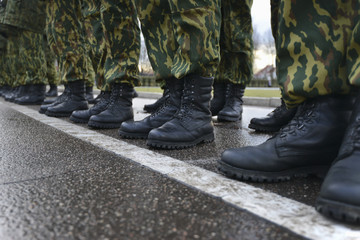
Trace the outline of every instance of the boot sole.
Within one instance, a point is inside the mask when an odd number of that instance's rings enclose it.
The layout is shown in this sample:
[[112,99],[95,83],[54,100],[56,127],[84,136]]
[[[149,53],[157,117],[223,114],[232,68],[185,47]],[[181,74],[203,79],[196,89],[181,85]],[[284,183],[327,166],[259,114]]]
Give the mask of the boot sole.
[[73,112],[67,113],[61,113],[49,112],[48,109],[45,113],[45,115],[52,117],[70,117],[72,113]]
[[294,177],[306,177],[313,174],[321,178],[325,176],[330,166],[316,166],[297,168],[282,171],[278,172],[268,172],[248,170],[233,167],[227,164],[220,160],[218,160],[218,170],[225,174],[227,177],[240,180],[254,182],[279,182],[288,181]]
[[360,206],[357,206],[339,202],[318,197],[316,201],[316,210],[322,214],[326,216],[343,222],[360,224]]
[[233,122],[240,121],[242,118],[242,116],[238,117],[234,117],[226,116],[218,115],[217,118],[218,121],[221,122]]
[[16,101],[15,103],[19,104],[20,105],[42,105],[43,101],[33,102],[20,102]]
[[148,135],[148,133],[133,133],[120,130],[119,131],[119,135],[124,138],[129,139],[147,139]]
[[92,120],[88,121],[88,126],[96,129],[111,129],[120,128],[121,124],[121,122],[119,123],[109,123],[90,121]]
[[149,139],[147,141],[147,145],[154,148],[161,149],[180,149],[189,148],[201,143],[209,143],[214,141],[214,133],[213,133],[206,135],[191,142],[165,142],[157,140]]
[[248,127],[257,131],[262,132],[278,132],[280,129],[280,127],[269,127],[253,124],[250,123]]
[[77,118],[71,115],[69,119],[75,123],[88,123],[89,119],[85,119]]

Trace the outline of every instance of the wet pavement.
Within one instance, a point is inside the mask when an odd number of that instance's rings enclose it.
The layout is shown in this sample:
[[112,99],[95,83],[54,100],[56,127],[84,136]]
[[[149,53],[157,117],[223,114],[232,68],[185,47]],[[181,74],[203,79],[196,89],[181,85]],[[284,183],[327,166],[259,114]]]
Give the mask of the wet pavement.
[[[271,202],[261,195],[257,195],[248,203],[238,204],[235,199],[242,190],[243,183],[224,178],[218,171],[216,161],[226,148],[260,144],[272,135],[253,132],[247,126],[251,118],[264,116],[273,109],[265,107],[245,106],[242,121],[234,123],[220,123],[214,118],[216,139],[213,143],[200,145],[191,149],[169,151],[149,149],[145,140],[126,140],[119,137],[116,129],[110,130],[96,130],[88,128],[86,124],[74,124],[66,118],[54,119],[37,113],[39,106],[20,106],[6,102],[0,99],[0,239],[305,239],[309,238],[318,239],[316,224],[327,229],[323,239],[360,239],[360,228],[328,221],[313,213],[310,223],[296,221],[285,205],[281,211],[286,211],[279,218],[247,206],[256,200],[271,212],[276,212]],[[294,206],[312,211],[322,180],[314,176],[306,178],[297,178],[285,183],[267,184],[244,184],[244,188],[249,187],[254,194],[272,194],[269,198],[289,203],[290,209]],[[154,101],[153,99],[135,98],[134,103],[135,119],[139,120],[148,115],[141,110],[144,104]],[[218,182],[214,181],[205,188],[199,186],[211,178],[220,179]],[[185,167],[191,169],[188,177],[181,172]],[[153,166],[148,163],[162,160]],[[228,191],[219,196],[216,192]],[[252,199],[250,195],[239,197]]]

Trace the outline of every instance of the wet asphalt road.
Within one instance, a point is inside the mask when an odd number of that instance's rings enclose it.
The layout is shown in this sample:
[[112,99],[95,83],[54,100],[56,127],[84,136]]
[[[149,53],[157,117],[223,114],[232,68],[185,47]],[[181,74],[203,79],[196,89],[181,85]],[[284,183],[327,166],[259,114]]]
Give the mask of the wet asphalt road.
[[[201,191],[140,165],[125,157],[121,157],[107,150],[78,139],[21,113],[14,109],[15,104],[6,102],[0,99],[0,239],[302,239],[306,238],[286,228]],[[216,161],[226,148],[260,144],[272,135],[252,132],[247,126],[252,117],[265,116],[272,108],[245,106],[242,121],[235,123],[220,123],[214,118],[216,138],[215,142],[183,150],[150,150],[199,167],[217,173]],[[249,184],[253,186],[313,207],[322,179],[313,177],[295,179],[288,182],[272,184]],[[116,128],[112,130],[95,130],[99,134],[123,141],[141,148],[148,149],[144,140],[124,140],[118,136]],[[141,119],[147,115],[141,110],[144,104],[155,100],[138,98],[134,101],[135,119]],[[29,106],[30,109],[38,110],[40,106]],[[77,125],[89,129],[85,123]],[[66,122],[71,123],[67,118],[61,118]]]

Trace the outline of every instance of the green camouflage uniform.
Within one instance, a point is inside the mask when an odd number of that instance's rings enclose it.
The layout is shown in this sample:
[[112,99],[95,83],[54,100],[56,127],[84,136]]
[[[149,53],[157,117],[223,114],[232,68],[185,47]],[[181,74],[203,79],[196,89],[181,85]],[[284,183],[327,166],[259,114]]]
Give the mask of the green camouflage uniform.
[[[23,30],[20,36],[19,60],[18,63],[22,63],[25,71],[25,78],[19,78],[19,85],[39,84],[47,84],[46,74],[47,70],[45,55],[45,51],[43,43],[43,33],[36,33],[31,31]],[[21,66],[17,66],[17,70],[18,68]]]
[[[8,69],[11,73],[11,77],[13,80],[12,86],[16,86],[28,84],[46,84],[46,79],[44,73],[46,70],[45,57],[44,53],[42,36],[45,24],[45,0],[8,0],[7,3],[3,19],[3,24],[17,28],[8,31],[9,35],[8,38],[9,42],[7,50],[7,55],[9,56]],[[16,36],[10,36],[14,30],[17,32]]]
[[100,14],[100,7],[101,3],[100,0],[84,0],[83,3],[82,8],[83,24],[85,32],[85,36],[87,41],[86,44],[88,55],[90,59],[90,63],[92,67],[96,84],[99,89],[106,90],[101,87],[105,85],[104,74],[104,69],[103,67],[104,63],[103,56],[105,56],[104,51],[105,42],[104,37]]
[[71,82],[79,80],[83,80],[87,81],[88,74],[87,73],[87,60],[83,30],[81,11],[81,0],[50,0],[47,4],[46,12],[47,17],[46,22],[46,30],[49,46],[58,58],[59,61],[60,77],[63,83]]
[[140,30],[138,24],[137,13],[133,0],[122,0],[118,1],[112,0],[101,0],[101,20],[103,25],[105,37],[105,51],[106,53],[104,66],[105,76],[105,86],[102,87],[103,90],[109,90],[112,83],[126,83],[134,86],[138,86],[141,84],[138,80],[138,67],[140,52]]
[[251,9],[253,1],[249,0],[242,1],[236,0],[222,0],[221,3],[222,17],[220,41],[221,51],[221,59],[215,79],[215,82],[228,82],[245,85],[251,81],[253,74],[253,44],[252,35],[253,31],[252,26]]
[[215,75],[220,59],[220,47],[219,43],[221,15],[220,0],[195,0],[191,1],[187,0],[180,1],[176,0],[166,0],[162,1],[154,0],[136,0],[138,10],[138,14],[141,22],[143,35],[144,35],[150,61],[158,80],[166,79],[173,76],[177,78],[181,78],[192,73],[200,75],[204,77],[211,77]]
[[4,33],[3,27],[4,25],[2,24],[5,10],[5,6],[6,6],[4,1],[1,1],[0,4],[0,86],[2,86],[6,85],[5,76],[4,78],[5,70],[5,66],[6,60],[5,62],[6,54],[6,48],[7,40],[5,36],[5,31]]
[[325,95],[334,94],[347,94],[350,90],[349,79],[351,84],[360,86],[359,63],[360,50],[359,45],[360,41],[359,34],[359,0],[313,0],[293,1],[281,0],[279,16],[279,33],[276,45],[277,49],[277,73],[282,92],[283,97],[288,107],[292,107],[297,105],[309,98]]
[[274,38],[274,39],[276,43],[277,38],[279,15],[279,11],[280,1],[282,0],[272,0],[270,1],[271,9],[271,26],[272,34]]
[[48,83],[48,84],[55,85],[57,85],[56,86],[60,84],[60,79],[58,71],[57,72],[55,64],[56,58],[56,57],[54,53],[51,50],[48,44],[46,35],[44,35],[44,41],[43,41],[45,52],[46,65],[47,67],[46,76]]

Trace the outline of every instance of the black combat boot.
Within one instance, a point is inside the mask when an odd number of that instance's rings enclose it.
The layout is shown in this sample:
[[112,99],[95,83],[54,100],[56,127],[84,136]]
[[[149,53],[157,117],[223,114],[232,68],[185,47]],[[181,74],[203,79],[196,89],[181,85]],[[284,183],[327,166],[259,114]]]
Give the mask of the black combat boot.
[[163,104],[169,97],[169,89],[165,86],[164,90],[163,88],[163,93],[162,97],[157,100],[157,101],[152,104],[148,104],[144,105],[143,111],[144,110],[146,112],[151,113],[155,112],[159,107],[163,105]]
[[29,93],[31,89],[31,85],[27,84],[29,85],[21,85],[18,92],[17,92],[14,102],[17,103],[18,103],[19,99],[24,98],[22,97],[28,96],[28,92]]
[[58,90],[57,85],[53,84],[50,84],[50,88],[48,92],[46,92],[45,96],[48,97],[57,97],[58,95]]
[[95,99],[93,93],[93,87],[86,86],[86,92],[85,96],[87,101],[88,101],[89,104],[95,104]]
[[84,81],[82,80],[77,80],[79,81],[69,82],[68,84],[68,88],[69,92],[67,97],[65,98],[63,102],[60,103],[50,107],[48,107],[45,113],[47,116],[56,117],[69,117],[72,113],[73,111],[78,110],[84,110],[88,109],[88,104],[85,98],[85,88]]
[[69,96],[70,92],[67,84],[66,83],[64,90],[62,94],[55,98],[55,100],[50,102],[51,103],[45,103],[47,102],[46,99],[44,101],[42,105],[40,106],[39,113],[44,114],[47,110],[47,108],[55,106],[65,101]]
[[217,117],[218,121],[225,121],[232,122],[237,121],[242,119],[243,106],[243,100],[242,98],[244,94],[245,89],[245,85],[238,84],[228,83],[226,87],[226,101],[224,107],[218,112]]
[[190,75],[185,77],[184,78],[184,88],[180,108],[174,118],[161,126],[150,131],[148,135],[147,145],[157,148],[170,149],[180,149],[194,146],[202,142],[210,142],[214,140],[214,131],[210,109],[210,102],[213,78],[202,77],[195,75]]
[[75,111],[71,114],[70,119],[72,121],[76,123],[88,123],[89,120],[91,116],[98,114],[105,110],[106,110],[107,107],[110,101],[110,91],[101,91],[101,92],[98,97],[99,97],[100,100],[94,106],[87,110],[83,110]]
[[16,93],[17,89],[16,87],[11,87],[9,91],[6,93],[4,97],[5,101],[11,101]]
[[262,144],[255,146],[251,146],[233,149],[229,149],[224,151],[219,162],[219,170],[230,177],[234,177],[240,180],[258,181],[259,182],[266,181],[270,182],[288,180],[294,176],[306,176],[310,174],[322,175],[326,173],[331,164],[336,157],[347,125],[352,103],[352,98],[345,96],[326,96],[308,100],[299,106],[296,114],[293,119],[274,136]]
[[218,115],[218,112],[224,107],[226,100],[226,94],[227,84],[223,82],[215,82],[213,85],[213,97],[210,103],[210,110],[212,114],[212,116],[214,116]]
[[122,123],[119,131],[119,135],[125,138],[147,138],[148,134],[152,129],[157,128],[161,126],[165,123],[171,120],[179,109],[181,102],[181,98],[184,86],[184,80],[182,79],[171,78],[166,80],[166,88],[169,92],[169,96],[166,98],[164,103],[154,112],[149,116],[140,121],[132,122],[131,121]]
[[5,99],[5,100],[10,102],[14,102],[19,93],[20,89],[20,86],[16,86],[13,91],[12,94],[9,95],[8,98]]
[[21,97],[16,99],[16,103],[20,104],[21,105],[41,105],[45,98],[46,87],[45,84],[31,84],[29,90],[25,96]]
[[252,118],[249,125],[249,128],[262,132],[275,132],[279,131],[281,127],[286,125],[294,116],[297,110],[296,106],[295,108],[287,109],[285,103],[282,98],[281,100],[281,105],[276,108],[265,117],[261,118]]
[[133,119],[134,116],[132,107],[133,89],[132,85],[124,84],[113,84],[111,88],[111,92],[110,101],[107,106],[105,110],[100,113],[96,115],[91,116],[88,122],[88,126],[95,128],[108,128],[106,129],[115,128],[119,128],[122,122]]
[[6,95],[7,93],[8,95],[8,93],[11,89],[12,88],[8,85],[4,85],[2,90],[1,95],[4,99]]
[[[358,95],[353,110],[349,125],[347,129],[338,155],[331,167],[322,185],[320,193],[316,203],[316,209],[321,213],[329,217],[342,221],[359,224],[360,222],[360,142],[360,95]],[[337,136],[332,136],[330,137],[334,138]]]

